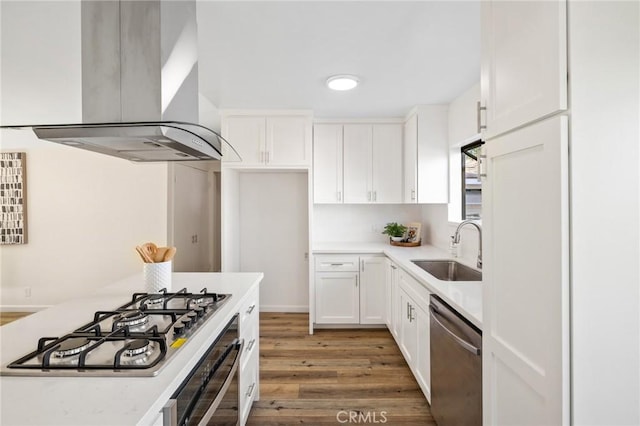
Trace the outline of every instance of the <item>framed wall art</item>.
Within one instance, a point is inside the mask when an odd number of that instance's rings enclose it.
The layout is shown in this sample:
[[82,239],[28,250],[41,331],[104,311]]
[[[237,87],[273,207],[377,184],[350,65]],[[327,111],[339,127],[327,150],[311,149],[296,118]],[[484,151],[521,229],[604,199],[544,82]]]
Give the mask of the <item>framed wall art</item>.
[[416,243],[421,241],[421,223],[413,222],[415,223],[409,223],[407,226],[407,236],[406,238],[407,242],[412,243]]
[[26,153],[22,152],[0,152],[0,244],[4,245],[23,244],[27,244],[26,171]]

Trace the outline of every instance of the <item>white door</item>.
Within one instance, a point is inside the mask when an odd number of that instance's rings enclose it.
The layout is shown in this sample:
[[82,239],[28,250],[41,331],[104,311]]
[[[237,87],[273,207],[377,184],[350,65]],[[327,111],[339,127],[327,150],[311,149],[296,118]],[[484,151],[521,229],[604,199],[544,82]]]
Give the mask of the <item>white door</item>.
[[315,278],[315,299],[316,323],[321,324],[355,324],[359,323],[359,283],[358,272],[329,272],[325,273],[316,273]]
[[567,117],[557,116],[486,142],[486,177],[483,183],[484,266],[483,295],[483,411],[485,425],[552,425],[569,424],[569,308],[568,245],[568,132]]
[[404,143],[403,147],[404,159],[403,163],[404,173],[404,195],[403,199],[404,203],[417,203],[417,168],[418,146],[418,124],[417,115],[413,115],[404,125]]
[[342,125],[336,124],[316,124],[314,127],[313,144],[313,165],[314,203],[341,203],[343,196],[343,158],[342,151],[343,147],[342,130]]
[[566,20],[567,8],[566,1],[490,1],[482,1],[482,95],[483,103],[486,108],[486,129],[483,134],[485,140],[535,120],[567,108],[567,31]]
[[239,164],[246,165],[264,165],[266,158],[266,143],[265,139],[266,129],[266,124],[265,117],[255,116],[231,116],[224,119],[223,135],[241,156],[242,162]]
[[301,166],[305,167],[311,165],[311,139],[310,118],[303,116],[283,116],[279,117],[266,117],[266,140],[267,152],[265,160],[267,164],[271,166]]
[[174,164],[173,207],[174,214],[173,221],[173,244],[177,249],[173,262],[174,272],[199,272],[210,271],[212,264],[211,243],[210,239],[211,233],[211,225],[213,221],[211,204],[212,196],[210,192],[209,177],[208,172],[181,164]]
[[360,272],[360,324],[385,324],[385,303],[386,257],[382,256],[360,256],[361,267]]
[[400,124],[374,124],[372,131],[372,177],[373,201],[379,203],[401,203],[403,199],[403,149],[403,126]]
[[343,143],[344,203],[368,203],[372,201],[372,190],[370,185],[371,175],[371,152],[372,126],[369,124],[345,124],[343,128]]

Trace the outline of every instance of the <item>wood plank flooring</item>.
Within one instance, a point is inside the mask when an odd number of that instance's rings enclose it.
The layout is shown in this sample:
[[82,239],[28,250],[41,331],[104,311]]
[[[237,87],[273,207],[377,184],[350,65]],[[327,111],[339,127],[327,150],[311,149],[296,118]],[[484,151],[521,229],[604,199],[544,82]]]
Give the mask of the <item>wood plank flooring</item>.
[[424,426],[435,425],[427,402],[390,333],[385,329],[328,329],[316,330],[314,335],[308,335],[308,314],[285,313],[260,313],[260,401],[255,402],[249,417],[248,425],[282,425],[305,424],[314,425],[337,424],[362,424],[417,425]]
[[4,325],[23,317],[29,315],[33,312],[0,312],[0,326]]

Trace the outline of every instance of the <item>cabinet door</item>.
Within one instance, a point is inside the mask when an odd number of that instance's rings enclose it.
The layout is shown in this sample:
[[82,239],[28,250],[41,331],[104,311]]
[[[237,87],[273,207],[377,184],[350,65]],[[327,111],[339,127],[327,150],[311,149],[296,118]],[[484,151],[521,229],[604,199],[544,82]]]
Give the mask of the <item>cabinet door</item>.
[[402,165],[403,161],[402,141],[403,133],[403,126],[400,124],[374,124],[372,130],[372,182],[371,186],[373,191],[372,201],[379,203],[401,203],[403,199],[403,169]]
[[417,197],[417,202],[421,204],[430,203],[449,203],[449,157],[448,134],[448,107],[441,105],[420,106],[418,116],[418,153],[417,174],[418,178]]
[[360,256],[361,267],[360,274],[360,324],[384,324],[385,304],[385,283],[386,273],[385,256]]
[[556,116],[492,140],[485,145],[487,177],[483,183],[484,269],[483,292],[483,410],[484,424],[569,424],[569,330],[568,223],[568,117]]
[[250,116],[231,116],[225,118],[223,135],[240,155],[242,160],[240,164],[245,165],[263,165],[266,157],[265,132],[266,134],[266,122],[264,117]]
[[280,116],[276,117],[267,117],[266,122],[266,156],[265,161],[267,165],[274,166],[309,166],[311,163],[311,127],[310,118],[303,116]]
[[342,125],[336,124],[317,124],[314,126],[313,145],[313,168],[314,190],[314,203],[341,203],[343,196],[343,144]]
[[326,273],[316,273],[315,285],[316,299],[315,297],[316,309],[316,323],[321,324],[342,324],[359,323],[359,272],[348,272],[338,273],[328,272]]
[[417,323],[413,318],[413,307],[415,303],[408,295],[401,285],[399,288],[399,294],[401,314],[400,331],[400,349],[410,367],[411,367],[415,364],[417,355]]
[[399,333],[401,321],[401,312],[399,292],[399,269],[392,261],[389,268],[391,268],[390,275],[391,309],[390,313],[391,317],[390,322],[391,320],[390,331],[398,343],[399,339]]
[[567,108],[567,52],[566,1],[527,1],[523,2],[490,0],[482,2],[482,97],[486,110],[486,129],[483,134],[483,139],[488,139],[525,124]]
[[404,195],[403,199],[404,203],[417,203],[417,167],[418,145],[418,124],[417,115],[413,115],[407,121],[404,126],[404,144],[403,148],[404,158],[403,164],[404,172]]
[[370,183],[372,156],[371,148],[372,130],[372,126],[368,124],[345,124],[343,128],[344,142],[343,146],[344,158],[344,203],[368,203],[372,201],[372,191]]

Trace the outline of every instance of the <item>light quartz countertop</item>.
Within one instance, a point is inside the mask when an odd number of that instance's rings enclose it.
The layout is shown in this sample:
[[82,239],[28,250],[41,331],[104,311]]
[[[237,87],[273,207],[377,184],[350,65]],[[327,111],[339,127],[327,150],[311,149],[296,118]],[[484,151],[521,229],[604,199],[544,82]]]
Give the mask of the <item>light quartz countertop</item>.
[[[172,358],[156,377],[44,377],[0,376],[0,425],[151,425],[157,420],[159,412],[226,324],[239,309],[249,292],[258,286],[263,277],[263,273],[174,273],[172,277],[172,291],[183,289],[196,293],[205,287],[210,292],[233,294],[232,296]],[[116,308],[131,300],[132,293],[145,291],[142,273],[119,281],[100,290],[91,295],[63,303],[0,327],[0,365],[5,365],[36,349],[38,338],[65,335],[92,320],[95,311]]]
[[431,292],[436,294],[455,309],[477,327],[482,329],[482,301],[481,282],[463,281],[455,282],[443,281],[436,278],[411,262],[411,260],[444,259],[452,259],[476,269],[476,265],[472,264],[460,258],[454,258],[447,252],[433,246],[427,245],[416,247],[404,247],[392,246],[387,243],[361,243],[328,242],[324,243],[313,243],[313,254],[384,254],[413,277]]

